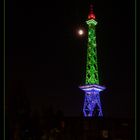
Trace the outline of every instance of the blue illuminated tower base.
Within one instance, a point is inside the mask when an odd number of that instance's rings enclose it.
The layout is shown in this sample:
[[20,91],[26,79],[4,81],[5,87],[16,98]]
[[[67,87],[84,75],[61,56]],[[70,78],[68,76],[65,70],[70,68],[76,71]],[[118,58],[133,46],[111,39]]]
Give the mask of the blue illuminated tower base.
[[83,112],[85,117],[91,117],[96,115],[96,114],[93,114],[96,112],[97,110],[97,112],[97,116],[101,116],[99,117],[103,116],[101,104],[100,99],[100,92],[104,90],[105,88],[104,86],[96,85],[97,84],[94,84],[90,85],[80,86],[80,89],[84,91],[85,93],[85,97],[84,101]]

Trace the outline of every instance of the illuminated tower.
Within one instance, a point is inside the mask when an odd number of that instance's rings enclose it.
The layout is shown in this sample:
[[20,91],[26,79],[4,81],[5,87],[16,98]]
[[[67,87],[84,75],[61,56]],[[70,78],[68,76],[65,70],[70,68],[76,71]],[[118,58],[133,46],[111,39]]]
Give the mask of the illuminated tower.
[[80,86],[80,90],[81,88],[85,93],[85,97],[84,101],[83,112],[85,117],[91,117],[96,115],[99,116],[103,116],[101,104],[100,99],[100,91],[102,91],[106,88],[104,87],[99,85],[98,69],[97,60],[97,54],[96,43],[96,39],[95,26],[97,25],[97,21],[95,21],[95,16],[92,9],[93,9],[91,5],[90,10],[90,12],[88,16],[88,20],[86,22],[88,26],[88,38],[87,53],[86,70],[86,75],[85,84],[84,86]]

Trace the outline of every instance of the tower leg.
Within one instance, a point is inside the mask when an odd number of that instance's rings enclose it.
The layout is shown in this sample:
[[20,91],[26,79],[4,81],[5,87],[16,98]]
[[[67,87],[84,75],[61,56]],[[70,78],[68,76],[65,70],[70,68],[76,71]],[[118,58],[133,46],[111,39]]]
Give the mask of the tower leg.
[[99,95],[98,95],[97,99],[98,103],[97,101],[98,105],[97,103],[99,110],[98,116],[102,116],[101,117],[103,116],[101,104]]
[[[85,97],[84,101],[83,112],[85,117],[90,117],[94,116],[93,112],[98,111],[97,117],[98,116],[103,116],[101,105],[99,93],[95,92],[90,92],[92,93],[85,93]],[[97,106],[98,108],[99,109],[96,108]]]

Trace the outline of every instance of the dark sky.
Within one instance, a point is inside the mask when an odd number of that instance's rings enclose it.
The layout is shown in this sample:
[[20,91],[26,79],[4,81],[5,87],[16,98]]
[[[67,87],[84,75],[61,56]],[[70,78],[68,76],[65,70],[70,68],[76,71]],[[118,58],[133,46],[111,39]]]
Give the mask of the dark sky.
[[8,38],[6,51],[7,85],[7,92],[6,96],[8,100],[8,104],[13,104],[17,96],[22,96],[26,95],[30,101],[31,105],[34,109],[42,110],[46,106],[53,106],[55,110],[61,109],[66,116],[79,116],[82,110],[84,98],[83,92],[78,89],[78,86],[84,84],[86,58],[87,34],[82,38],[78,37],[76,34],[76,30],[81,27],[87,30],[87,26],[85,22],[89,11],[89,6],[92,2],[98,24],[96,28],[99,69],[100,84],[106,86],[107,88],[101,95],[101,99],[103,111],[105,117],[133,117],[134,105],[134,39],[133,26],[134,22],[133,15],[133,2],[120,0],[114,1],[110,0],[106,1],[101,0],[85,1],[78,0],[64,1],[49,1],[45,0],[35,1],[23,0],[25,1],[10,1],[7,14],[8,14],[6,21],[7,21]]

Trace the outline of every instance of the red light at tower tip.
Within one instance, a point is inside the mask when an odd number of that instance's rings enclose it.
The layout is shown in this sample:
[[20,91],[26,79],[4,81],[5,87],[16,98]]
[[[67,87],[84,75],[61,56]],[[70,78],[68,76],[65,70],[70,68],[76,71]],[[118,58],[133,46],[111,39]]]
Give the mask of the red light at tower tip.
[[95,14],[93,12],[93,7],[94,6],[90,5],[90,12],[88,16],[88,19],[95,19]]

